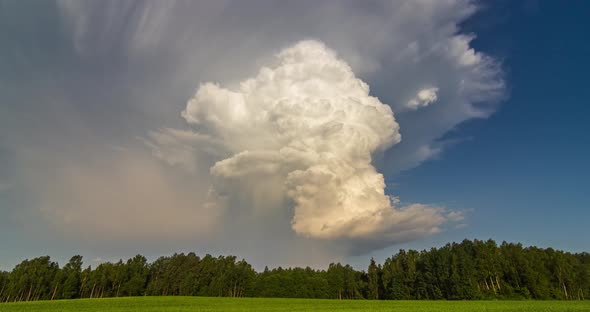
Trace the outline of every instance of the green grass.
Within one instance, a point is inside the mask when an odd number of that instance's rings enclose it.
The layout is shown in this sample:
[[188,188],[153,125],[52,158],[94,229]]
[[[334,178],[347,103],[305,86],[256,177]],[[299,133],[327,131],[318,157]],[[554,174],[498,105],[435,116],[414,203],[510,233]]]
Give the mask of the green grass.
[[583,302],[575,301],[570,302],[556,301],[398,301],[336,300],[300,299],[226,298],[181,297],[133,297],[129,298],[89,299],[46,301],[15,303],[0,303],[0,311],[4,312],[37,311],[126,311],[268,311],[388,311],[403,312],[410,311],[414,312],[447,311],[459,312],[468,311],[523,311],[537,312],[590,311],[590,301]]

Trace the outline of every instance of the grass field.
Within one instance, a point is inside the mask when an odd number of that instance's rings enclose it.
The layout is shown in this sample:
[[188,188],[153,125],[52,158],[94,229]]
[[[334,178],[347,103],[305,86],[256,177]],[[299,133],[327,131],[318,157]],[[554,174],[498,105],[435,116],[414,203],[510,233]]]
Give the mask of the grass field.
[[410,312],[451,311],[455,312],[474,311],[509,311],[539,312],[590,311],[590,301],[582,302],[536,301],[407,301],[329,300],[301,299],[223,298],[185,297],[133,297],[131,298],[88,299],[48,301],[0,304],[0,311],[4,312],[39,311],[126,311],[268,311],[381,311]]

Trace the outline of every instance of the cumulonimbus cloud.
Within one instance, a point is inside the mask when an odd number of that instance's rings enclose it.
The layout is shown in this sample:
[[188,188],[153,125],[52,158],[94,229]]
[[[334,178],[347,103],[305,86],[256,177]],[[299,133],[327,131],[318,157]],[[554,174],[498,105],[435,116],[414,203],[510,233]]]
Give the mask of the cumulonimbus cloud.
[[[369,93],[369,86],[355,75],[349,65],[321,42],[307,39],[284,49],[277,55],[275,64],[261,68],[255,77],[242,81],[236,89],[225,88],[215,83],[206,83],[200,86],[181,114],[193,130],[187,131],[169,129],[151,134],[151,145],[155,155],[172,164],[184,164],[190,171],[200,164],[195,160],[203,156],[221,155],[209,169],[216,191],[230,198],[246,185],[250,188],[266,180],[276,181],[277,187],[268,190],[288,199],[284,205],[271,208],[289,211],[293,205],[291,228],[300,236],[318,239],[346,239],[367,241],[376,240],[386,244],[402,240],[410,233],[412,238],[438,232],[440,227],[446,220],[443,210],[419,204],[397,207],[385,192],[384,178],[372,164],[372,154],[389,148],[401,141],[399,128],[391,108]],[[265,205],[265,200],[254,202],[241,202],[241,206]]]
[[[57,0],[35,7],[16,1],[7,6],[1,31],[11,49],[0,49],[0,158],[0,179],[10,185],[0,196],[15,203],[0,206],[3,216],[13,216],[22,235],[34,227],[45,237],[66,234],[55,240],[71,248],[90,248],[88,242],[106,242],[100,253],[123,256],[109,246],[116,241],[128,251],[141,244],[165,253],[173,252],[171,245],[217,253],[239,254],[262,265],[295,265],[326,264],[354,249],[366,251],[398,242],[408,242],[449,227],[444,224],[463,221],[464,215],[428,205],[408,204],[387,198],[397,174],[442,154],[453,139],[448,133],[464,121],[490,116],[505,91],[501,63],[472,46],[477,34],[466,33],[462,25],[478,10],[478,0],[373,1],[361,4],[337,0],[315,1],[127,1]],[[318,38],[338,54],[320,44],[309,42],[322,57],[296,54],[293,44],[304,38]],[[306,101],[291,94],[291,84],[311,94]],[[273,106],[252,100],[264,97],[286,99]],[[307,70],[299,72],[277,75],[288,66]],[[293,53],[268,60],[283,48]],[[412,98],[423,106],[415,110],[407,107]],[[317,72],[310,72],[303,64],[318,63]],[[222,83],[204,83],[193,98],[195,85],[209,80]],[[355,76],[371,85],[370,94]],[[247,90],[235,82],[255,83]],[[267,65],[251,79],[243,79],[257,72],[263,63]],[[329,70],[346,69],[342,77]],[[389,187],[384,193],[382,172]],[[44,54],[34,43],[44,43]],[[404,139],[397,144],[399,131]]]

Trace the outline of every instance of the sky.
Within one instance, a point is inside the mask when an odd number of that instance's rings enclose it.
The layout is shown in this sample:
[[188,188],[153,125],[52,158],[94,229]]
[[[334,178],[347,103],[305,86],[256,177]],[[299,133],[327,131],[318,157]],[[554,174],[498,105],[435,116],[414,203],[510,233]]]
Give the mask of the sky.
[[89,266],[142,254],[151,259],[181,251],[237,255],[259,268],[266,266],[324,266],[333,261],[343,261],[363,269],[371,256],[381,261],[401,248],[426,249],[469,238],[502,240],[575,252],[588,251],[588,185],[590,149],[586,119],[590,42],[585,40],[590,3],[575,0],[563,5],[553,1],[323,1],[201,1],[57,1],[0,1],[0,269],[8,270],[25,258],[48,255],[62,263],[75,254],[82,254]]

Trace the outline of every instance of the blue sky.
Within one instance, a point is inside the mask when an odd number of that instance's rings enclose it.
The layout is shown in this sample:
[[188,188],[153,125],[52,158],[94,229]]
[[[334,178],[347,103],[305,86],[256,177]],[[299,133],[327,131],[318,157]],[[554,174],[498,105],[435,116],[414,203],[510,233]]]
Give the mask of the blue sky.
[[[36,2],[0,1],[0,48],[0,214],[0,269],[8,270],[22,259],[47,254],[62,262],[74,254],[83,254],[87,264],[144,254],[151,258],[180,251],[234,254],[260,265],[323,265],[335,259],[363,267],[372,255],[380,261],[400,248],[422,249],[468,238],[504,240],[571,251],[588,251],[588,198],[589,154],[586,92],[589,68],[590,42],[586,38],[588,3],[584,1],[557,2],[545,1],[433,2],[415,10],[412,5],[361,4],[330,2],[317,9],[312,1],[286,5],[265,1],[220,4],[208,3],[181,8],[149,2],[140,3]],[[392,107],[403,140],[385,152],[373,154],[373,164],[385,177],[387,194],[401,198],[397,207],[413,208],[418,217],[398,224],[402,214],[360,236],[334,231],[330,236],[290,226],[299,198],[263,195],[256,192],[274,187],[257,181],[283,181],[281,176],[246,176],[234,183],[210,177],[209,167],[223,158],[194,151],[205,145],[164,129],[188,130],[218,138],[238,155],[242,146],[272,148],[240,137],[229,139],[224,134],[240,125],[210,131],[211,125],[189,125],[180,115],[200,84],[211,81],[228,88],[253,75],[279,51],[304,38],[318,40],[337,53],[371,89],[371,94]],[[214,211],[200,208],[212,186],[217,193],[232,193],[228,206]],[[404,105],[421,90],[435,90],[436,99],[417,109]],[[469,61],[471,48],[494,61]],[[472,40],[455,42],[457,34],[477,36]],[[299,220],[322,220],[320,215],[307,213]],[[458,221],[449,216],[451,211],[462,217]],[[360,230],[368,221],[351,226]],[[411,235],[396,229],[411,228]],[[421,49],[436,51],[421,55]]]
[[[465,28],[479,35],[473,46],[502,59],[507,72],[508,96],[496,113],[486,120],[477,120],[460,125],[448,135],[459,139],[459,143],[448,149],[438,158],[399,175],[396,187],[401,197],[471,209],[467,227],[449,232],[420,243],[409,243],[406,248],[425,248],[467,238],[503,240],[580,252],[588,250],[590,246],[584,238],[590,235],[588,224],[588,185],[590,150],[587,137],[590,129],[586,116],[589,110],[585,96],[588,84],[590,41],[586,39],[588,2],[573,1],[565,5],[550,1],[532,2],[524,6],[519,1],[489,2],[485,8],[465,23]],[[383,251],[379,256],[385,255],[390,251]]]

